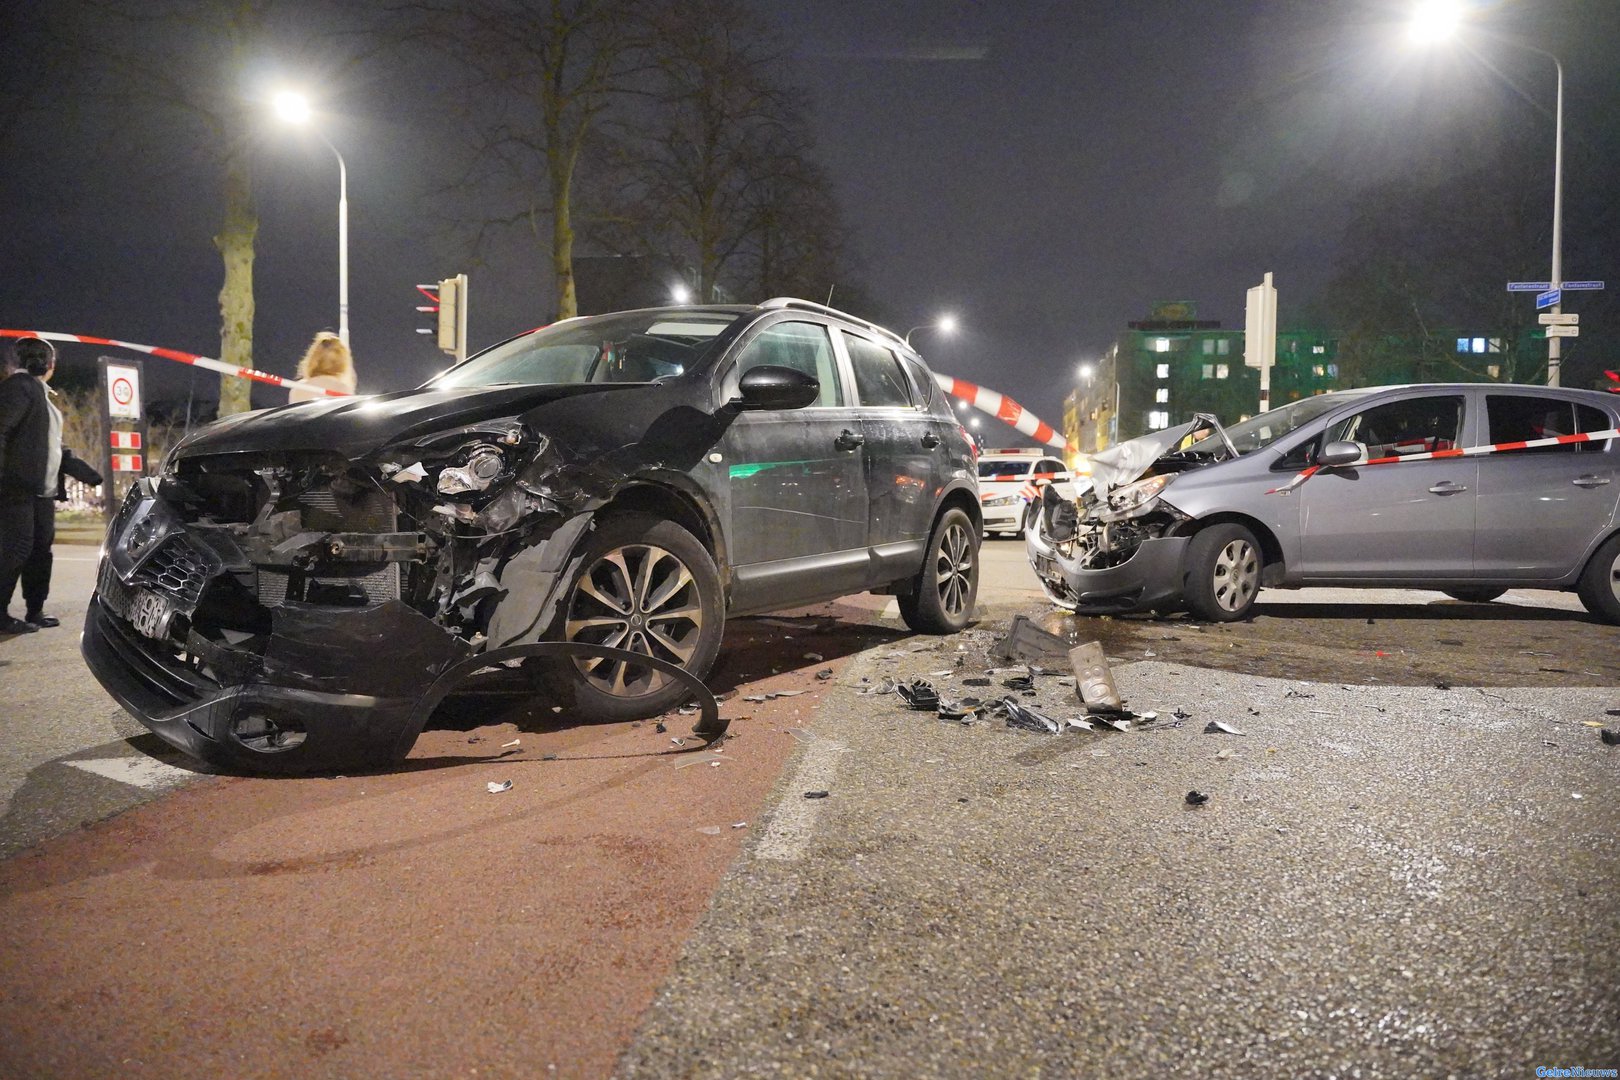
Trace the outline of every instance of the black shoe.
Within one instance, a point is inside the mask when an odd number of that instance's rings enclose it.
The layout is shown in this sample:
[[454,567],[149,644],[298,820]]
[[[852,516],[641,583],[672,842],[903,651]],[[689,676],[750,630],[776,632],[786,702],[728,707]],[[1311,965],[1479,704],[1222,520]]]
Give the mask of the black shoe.
[[39,628],[51,628],[60,626],[60,619],[53,616],[46,615],[42,613],[31,613],[26,616],[26,621],[34,625]]
[[13,618],[8,615],[0,619],[0,634],[20,634],[37,632],[38,627],[33,623]]

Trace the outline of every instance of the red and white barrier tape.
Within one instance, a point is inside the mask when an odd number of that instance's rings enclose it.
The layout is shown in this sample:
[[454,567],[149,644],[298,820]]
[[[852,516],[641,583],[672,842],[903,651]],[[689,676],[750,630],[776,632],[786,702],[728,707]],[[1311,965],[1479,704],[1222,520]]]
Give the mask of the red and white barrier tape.
[[338,397],[351,396],[348,392],[332,389],[312,382],[287,378],[176,350],[90,336],[38,331],[0,329],[0,337],[29,338],[103,346],[130,350],[281,387],[303,389],[325,396]]
[[1011,398],[994,391],[951,376],[935,373],[936,383],[948,393],[995,417],[1036,441],[1060,450],[1067,449],[1062,435]]
[[[1620,437],[1620,427],[1601,431],[1555,436],[1532,440],[1522,440],[1391,456],[1373,459],[1359,463],[1355,467],[1488,455],[1495,453],[1600,441]],[[1300,472],[1285,485],[1269,490],[1266,494],[1288,494],[1321,470],[1322,466],[1313,465]]]

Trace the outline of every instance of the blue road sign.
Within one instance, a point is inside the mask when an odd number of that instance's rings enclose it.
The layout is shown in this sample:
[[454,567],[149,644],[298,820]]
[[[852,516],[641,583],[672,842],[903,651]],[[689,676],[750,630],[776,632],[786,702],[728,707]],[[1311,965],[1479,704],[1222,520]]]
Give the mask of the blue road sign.
[[1600,280],[1598,281],[1583,281],[1565,282],[1561,284],[1561,288],[1565,290],[1603,290],[1605,286],[1604,282]]
[[1541,292],[1551,287],[1549,282],[1527,282],[1507,282],[1507,291],[1514,292]]
[[1537,295],[1535,299],[1535,305],[1538,310],[1544,308],[1551,307],[1561,302],[1561,289],[1551,289]]

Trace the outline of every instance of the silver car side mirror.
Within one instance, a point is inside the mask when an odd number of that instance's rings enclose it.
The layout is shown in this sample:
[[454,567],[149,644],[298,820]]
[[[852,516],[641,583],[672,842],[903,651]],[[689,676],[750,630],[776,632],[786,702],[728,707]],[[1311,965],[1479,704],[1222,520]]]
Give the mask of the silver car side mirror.
[[1355,441],[1335,441],[1327,444],[1317,458],[1315,464],[1325,468],[1363,464],[1367,459],[1367,449],[1365,445]]

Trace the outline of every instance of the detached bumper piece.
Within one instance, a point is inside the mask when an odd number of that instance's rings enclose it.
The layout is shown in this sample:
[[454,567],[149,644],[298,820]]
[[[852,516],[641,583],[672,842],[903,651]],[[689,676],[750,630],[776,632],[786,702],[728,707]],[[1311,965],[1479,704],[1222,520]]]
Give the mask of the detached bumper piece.
[[[109,611],[98,598],[89,604],[81,647],[88,666],[111,695],[152,732],[191,756],[226,770],[276,774],[291,774],[388,766],[408,751],[415,732],[406,740],[416,708],[439,674],[465,655],[465,649],[422,617],[399,604],[335,613],[315,611],[301,623],[295,618],[287,641],[275,641],[263,659],[221,649],[203,665],[189,664]],[[325,637],[323,670],[345,673],[323,676],[299,670],[302,661],[310,658],[318,637]],[[229,657],[240,665],[232,674],[249,677],[235,684],[219,683],[199,669],[224,670]],[[431,655],[407,644],[424,628],[438,640]],[[368,641],[366,651],[348,652],[357,637]],[[370,663],[355,663],[357,655],[370,658]]]

